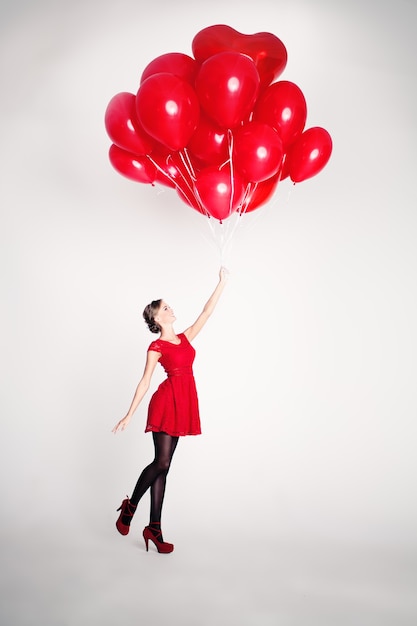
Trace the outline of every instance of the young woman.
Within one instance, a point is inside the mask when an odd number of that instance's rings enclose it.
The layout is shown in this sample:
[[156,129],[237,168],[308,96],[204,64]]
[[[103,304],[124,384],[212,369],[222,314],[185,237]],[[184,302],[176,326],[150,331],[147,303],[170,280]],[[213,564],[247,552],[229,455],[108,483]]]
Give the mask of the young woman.
[[152,375],[159,360],[167,375],[150,400],[145,432],[152,431],[155,453],[154,459],[141,473],[130,498],[126,498],[119,507],[120,515],[116,523],[117,530],[123,535],[128,534],[131,521],[140,500],[150,487],[151,504],[149,525],[144,528],[143,535],[147,551],[149,539],[153,542],[160,553],[168,553],[173,551],[174,545],[164,541],[161,529],[161,515],[167,475],[180,436],[201,434],[198,400],[192,368],[195,352],[190,343],[202,329],[217,304],[227,279],[227,270],[221,268],[219,274],[219,282],[194,324],[178,335],[174,331],[173,324],[176,319],[172,308],[163,300],[153,301],[144,308],[143,316],[151,332],[160,334],[159,338],[151,343],[148,349],[144,373],[138,385],[127,415],[117,423],[112,432],[116,433],[125,429],[150,386]]

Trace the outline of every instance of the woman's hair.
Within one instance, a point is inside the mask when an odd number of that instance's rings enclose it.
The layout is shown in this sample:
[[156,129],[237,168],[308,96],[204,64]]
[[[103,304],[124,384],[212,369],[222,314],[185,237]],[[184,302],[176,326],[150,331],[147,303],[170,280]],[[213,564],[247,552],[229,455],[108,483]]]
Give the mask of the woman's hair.
[[162,299],[158,299],[153,301],[145,307],[143,313],[143,317],[149,329],[153,333],[159,333],[162,329],[160,325],[155,321],[155,316],[157,315],[161,305]]

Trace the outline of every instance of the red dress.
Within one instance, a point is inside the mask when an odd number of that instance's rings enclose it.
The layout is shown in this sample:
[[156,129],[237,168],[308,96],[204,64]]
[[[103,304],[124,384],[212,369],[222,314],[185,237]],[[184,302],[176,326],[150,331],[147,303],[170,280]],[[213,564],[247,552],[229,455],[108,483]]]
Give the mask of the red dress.
[[152,342],[148,349],[162,354],[159,361],[167,374],[167,378],[160,384],[157,390],[153,395],[149,404],[147,423],[145,431],[165,432],[172,436],[196,435],[201,433],[198,399],[192,367],[195,356],[195,350],[182,332],[178,336],[181,344],[176,344],[160,339]]

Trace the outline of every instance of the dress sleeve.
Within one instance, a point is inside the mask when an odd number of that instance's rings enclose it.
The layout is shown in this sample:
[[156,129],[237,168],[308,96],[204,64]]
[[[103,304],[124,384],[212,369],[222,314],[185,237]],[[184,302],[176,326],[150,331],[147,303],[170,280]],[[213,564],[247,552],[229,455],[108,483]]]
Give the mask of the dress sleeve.
[[161,347],[158,340],[156,340],[151,343],[148,348],[148,351],[155,351],[161,353],[162,353]]

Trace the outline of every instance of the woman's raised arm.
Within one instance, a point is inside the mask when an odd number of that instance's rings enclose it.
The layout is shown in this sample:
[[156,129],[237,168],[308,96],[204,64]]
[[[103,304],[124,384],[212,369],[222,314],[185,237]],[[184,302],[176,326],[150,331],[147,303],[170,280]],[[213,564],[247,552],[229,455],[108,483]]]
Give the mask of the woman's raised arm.
[[183,332],[187,338],[191,342],[203,327],[214,310],[227,281],[228,271],[225,267],[221,267],[219,273],[219,281],[215,289],[195,322]]

